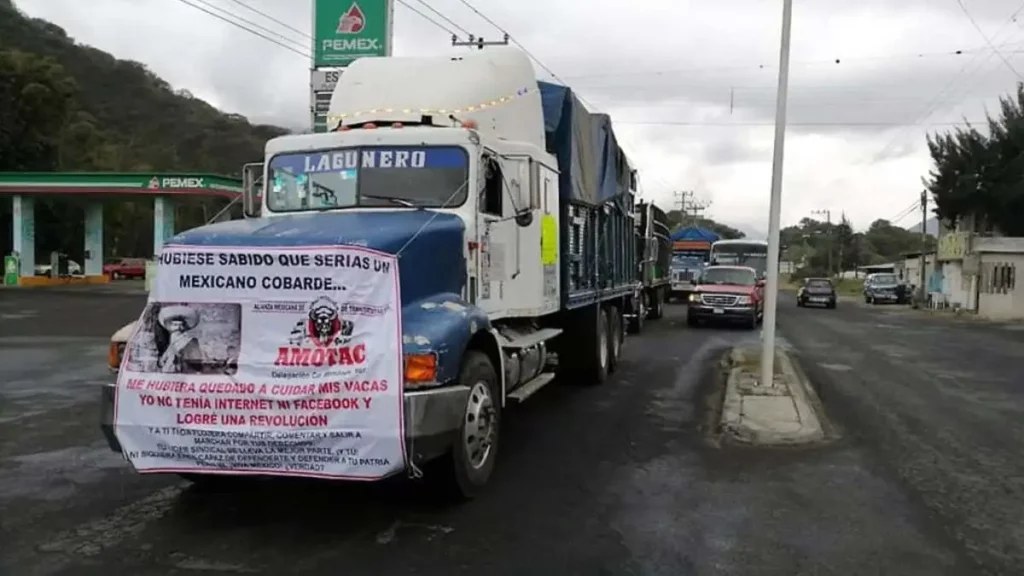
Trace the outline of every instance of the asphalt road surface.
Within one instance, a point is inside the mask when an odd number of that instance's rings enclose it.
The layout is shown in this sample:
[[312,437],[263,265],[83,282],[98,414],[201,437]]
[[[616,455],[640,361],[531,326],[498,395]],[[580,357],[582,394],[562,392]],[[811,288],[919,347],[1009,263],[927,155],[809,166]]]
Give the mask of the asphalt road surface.
[[860,302],[841,303],[837,310],[797,309],[791,298],[783,301],[779,323],[788,340],[799,352],[805,370],[820,387],[820,393],[834,419],[861,445],[876,454],[883,467],[896,475],[935,520],[978,565],[978,573],[1024,574],[1024,324],[990,324],[973,319],[936,316],[895,306],[869,306]]
[[[279,482],[229,494],[201,490],[173,477],[139,477],[107,449],[96,425],[96,384],[108,377],[105,362],[108,335],[140,312],[144,296],[105,291],[7,291],[0,292],[0,575],[322,574],[451,576],[457,574],[815,575],[890,574],[905,576],[979,573],[967,548],[977,541],[948,528],[961,521],[964,534],[975,535],[977,516],[942,515],[920,490],[969,486],[967,493],[946,492],[950,508],[974,500],[995,522],[1007,519],[1016,508],[995,509],[1014,495],[990,492],[1011,483],[985,484],[962,465],[1005,463],[1004,474],[1014,470],[1007,460],[1022,439],[1011,408],[997,405],[1011,393],[1005,380],[973,381],[941,359],[952,377],[940,381],[910,380],[905,367],[887,382],[869,353],[881,328],[853,330],[886,315],[841,307],[839,311],[784,311],[784,333],[809,357],[828,402],[851,403],[837,412],[846,436],[825,446],[785,450],[720,447],[708,441],[702,428],[714,403],[715,362],[730,344],[758,334],[740,329],[687,329],[681,306],[670,306],[665,320],[647,323],[644,335],[629,338],[619,371],[604,387],[583,389],[553,384],[506,417],[500,465],[488,491],[472,503],[449,507],[430,497],[430,492],[403,479],[371,486]],[[938,484],[915,484],[900,466],[900,453]],[[908,435],[908,449],[891,455],[885,429]],[[959,405],[925,396],[939,388],[962,399]],[[900,429],[896,416],[915,409],[940,411],[917,415]],[[880,355],[897,367],[914,364],[913,358]],[[944,454],[915,452],[926,446],[951,448]],[[841,347],[835,354],[820,346],[823,340]],[[861,435],[860,421],[879,428]],[[867,419],[859,412],[879,410]]]

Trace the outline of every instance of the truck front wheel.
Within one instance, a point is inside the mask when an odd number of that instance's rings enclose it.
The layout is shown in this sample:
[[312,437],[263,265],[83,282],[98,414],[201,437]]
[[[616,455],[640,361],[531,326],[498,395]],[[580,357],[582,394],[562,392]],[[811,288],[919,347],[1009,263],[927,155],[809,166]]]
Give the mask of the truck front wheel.
[[653,290],[653,294],[651,298],[651,305],[649,317],[653,320],[660,319],[664,316],[664,306],[665,294],[663,288],[660,287]]
[[445,483],[450,492],[458,499],[466,500],[474,498],[483,488],[493,473],[497,455],[501,415],[500,385],[493,366],[487,355],[477,350],[469,350],[464,358],[460,375],[460,384],[470,389],[458,433],[447,461]]

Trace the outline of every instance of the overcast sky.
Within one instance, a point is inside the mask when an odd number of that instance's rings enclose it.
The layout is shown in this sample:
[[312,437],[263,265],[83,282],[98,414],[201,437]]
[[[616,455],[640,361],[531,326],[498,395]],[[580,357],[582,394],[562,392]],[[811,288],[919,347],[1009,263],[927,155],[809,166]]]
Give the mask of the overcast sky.
[[[767,230],[781,0],[730,0],[718,3],[683,0],[469,0],[596,108],[613,116],[617,133],[640,170],[645,194],[666,208],[673,207],[675,190],[691,190],[710,204],[707,215],[760,236]],[[782,213],[784,226],[818,210],[831,210],[835,220],[843,211],[859,229],[877,218],[895,218],[917,200],[929,163],[924,135],[964,119],[979,119],[997,103],[998,96],[1012,90],[1024,68],[1024,12],[1018,0],[963,0],[968,16],[956,0],[795,0],[789,111]],[[226,111],[244,114],[254,121],[297,127],[308,124],[308,59],[175,0],[15,0],[23,12],[58,23],[76,40],[145,64],[163,78]],[[289,37],[298,51],[309,53],[310,0],[203,0]],[[450,46],[450,33],[399,4],[395,11],[395,55],[444,54],[463,51]],[[496,38],[501,35],[459,0],[427,0],[428,4],[470,32]],[[246,3],[305,33],[297,33],[240,7]],[[917,211],[898,221],[908,227],[920,219]],[[430,15],[418,0],[406,2]],[[537,77],[552,79],[540,66]],[[454,27],[432,14],[446,28]]]

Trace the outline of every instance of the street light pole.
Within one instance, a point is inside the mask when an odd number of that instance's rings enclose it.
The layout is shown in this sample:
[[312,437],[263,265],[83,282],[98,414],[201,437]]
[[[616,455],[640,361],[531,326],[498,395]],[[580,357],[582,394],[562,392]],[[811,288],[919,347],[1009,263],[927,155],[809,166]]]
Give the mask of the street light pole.
[[764,310],[760,385],[765,386],[774,386],[774,360],[777,304],[778,300],[781,200],[788,89],[792,11],[792,0],[783,0],[783,5],[776,112],[772,178],[769,217],[767,269]]

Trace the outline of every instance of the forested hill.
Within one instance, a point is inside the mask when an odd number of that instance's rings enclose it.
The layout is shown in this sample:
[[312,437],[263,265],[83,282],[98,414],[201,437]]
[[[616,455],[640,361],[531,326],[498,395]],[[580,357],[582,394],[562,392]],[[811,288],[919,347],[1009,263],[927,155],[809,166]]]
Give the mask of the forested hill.
[[140,63],[118,59],[105,52],[75,42],[62,28],[43,20],[29,18],[17,10],[11,0],[0,0],[0,170],[45,170],[178,171],[238,174],[243,164],[261,159],[264,142],[287,131],[275,126],[250,124],[244,116],[224,113],[183,90],[176,90]]

